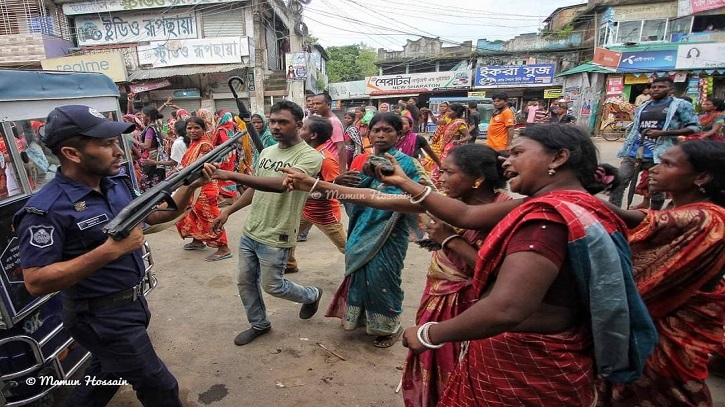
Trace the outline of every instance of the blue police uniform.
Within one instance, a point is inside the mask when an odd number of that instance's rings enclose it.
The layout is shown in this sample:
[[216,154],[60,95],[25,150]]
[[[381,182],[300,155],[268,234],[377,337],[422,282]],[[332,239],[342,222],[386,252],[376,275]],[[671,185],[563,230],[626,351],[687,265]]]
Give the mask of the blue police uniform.
[[[132,385],[144,406],[181,406],[178,396],[178,383],[154,351],[147,332],[150,314],[146,300],[140,292],[145,271],[141,250],[136,250],[109,263],[88,277],[61,291],[64,307],[61,315],[64,325],[76,341],[92,352],[92,360],[84,375],[100,380],[114,381],[122,378]],[[133,198],[131,191],[122,178],[105,176],[101,181],[102,194],[59,173],[56,177],[30,198],[26,206],[15,215],[14,224],[19,240],[21,268],[43,267],[55,263],[69,260],[94,249],[104,243],[107,237],[102,230],[103,226],[115,217]],[[103,406],[113,397],[119,386],[100,386],[87,383],[84,376],[81,385],[76,387],[67,402],[68,406]]]

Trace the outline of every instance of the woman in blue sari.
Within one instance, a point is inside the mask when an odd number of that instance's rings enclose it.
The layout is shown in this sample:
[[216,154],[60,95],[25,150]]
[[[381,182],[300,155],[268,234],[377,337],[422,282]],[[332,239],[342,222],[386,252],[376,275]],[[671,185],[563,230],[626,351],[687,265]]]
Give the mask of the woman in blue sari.
[[[377,209],[364,206],[346,203],[345,207],[349,218],[348,239],[346,250],[345,279],[335,294],[325,316],[341,318],[344,330],[353,330],[362,325],[366,325],[367,333],[376,337],[372,344],[377,347],[390,347],[399,339],[402,332],[400,317],[402,310],[403,295],[401,274],[408,246],[408,238],[411,228],[417,226],[417,215]],[[370,123],[370,140],[374,148],[374,154],[363,154],[356,157],[351,164],[349,172],[341,176],[338,182],[359,176],[357,187],[374,189],[384,194],[404,194],[399,188],[381,183],[374,178],[368,160],[372,155],[381,156],[388,152],[398,161],[408,177],[417,181],[427,178],[423,169],[415,160],[395,149],[395,145],[403,130],[402,119],[393,113],[382,113],[373,117]]]

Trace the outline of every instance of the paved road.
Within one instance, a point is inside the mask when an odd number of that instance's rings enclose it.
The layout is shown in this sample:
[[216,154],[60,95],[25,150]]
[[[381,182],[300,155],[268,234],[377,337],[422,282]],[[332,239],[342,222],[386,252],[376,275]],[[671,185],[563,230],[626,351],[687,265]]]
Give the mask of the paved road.
[[[402,399],[395,391],[407,351],[401,346],[379,349],[372,347],[370,338],[361,330],[351,333],[343,332],[337,320],[321,317],[342,278],[344,259],[322,233],[313,229],[309,241],[298,245],[298,256],[301,272],[290,277],[299,283],[321,286],[325,292],[320,313],[310,320],[302,321],[297,316],[299,305],[266,296],[267,308],[274,327],[269,334],[244,347],[233,345],[234,336],[247,325],[234,282],[236,259],[210,263],[204,262],[202,257],[210,253],[182,251],[181,241],[173,229],[148,237],[153,248],[160,285],[148,298],[153,316],[150,331],[156,350],[179,380],[182,398],[186,406],[242,407],[247,406],[402,406]],[[406,258],[403,280],[405,294],[403,326],[411,326],[418,305],[430,254],[412,245]],[[621,142],[597,141],[603,161],[616,164],[615,153]],[[112,406],[139,406],[132,389],[124,387],[113,400]],[[239,233],[246,211],[230,219],[230,247],[236,252]],[[725,407],[725,379],[711,380],[716,406]],[[322,348],[318,343],[341,356],[344,361]],[[62,397],[57,397],[56,405],[61,406]]]

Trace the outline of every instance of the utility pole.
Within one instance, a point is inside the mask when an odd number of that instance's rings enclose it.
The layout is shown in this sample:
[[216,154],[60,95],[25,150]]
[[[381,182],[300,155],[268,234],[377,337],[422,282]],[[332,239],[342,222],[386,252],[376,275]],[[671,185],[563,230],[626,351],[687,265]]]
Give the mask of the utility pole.
[[268,64],[267,61],[266,35],[262,20],[262,0],[252,0],[253,24],[254,46],[254,54],[255,58],[253,67],[254,77],[255,97],[251,100],[252,112],[264,113],[265,97],[265,88],[264,84],[265,76]]

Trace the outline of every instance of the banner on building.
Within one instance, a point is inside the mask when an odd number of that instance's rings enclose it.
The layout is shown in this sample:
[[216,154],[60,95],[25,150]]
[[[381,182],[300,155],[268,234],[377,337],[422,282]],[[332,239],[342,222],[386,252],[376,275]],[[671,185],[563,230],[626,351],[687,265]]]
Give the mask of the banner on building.
[[213,38],[167,41],[152,42],[148,45],[138,46],[139,65],[151,65],[155,67],[163,67],[183,65],[206,64],[221,64],[240,63],[243,56],[249,56],[249,44],[248,37],[217,37]]
[[204,4],[209,4],[235,2],[240,0],[92,0],[73,3],[69,3],[63,4],[63,13],[68,16],[72,15],[91,14],[119,11],[128,11],[158,8],[164,8],[188,6],[194,6]]
[[622,94],[624,90],[624,78],[621,76],[608,76],[606,83],[606,92],[608,96],[618,96]]
[[161,15],[157,14],[137,14],[123,15],[123,17],[106,15],[81,16],[76,18],[76,26],[79,45],[85,46],[158,41],[165,41],[181,39],[190,39],[198,37],[198,31],[195,17],[192,12],[175,14],[169,13]]
[[725,7],[725,0],[678,0],[678,11],[677,13],[678,17],[688,16],[689,15],[698,13],[703,11],[716,9],[718,8]]
[[614,51],[599,47],[595,48],[593,62],[596,64],[607,67],[616,68],[619,66],[622,57],[622,53]]
[[41,65],[44,70],[66,71],[79,72],[97,72],[102,73],[108,76],[115,82],[123,82],[127,81],[127,73],[121,52],[115,51],[113,52],[86,54],[58,58],[48,59],[41,61]]
[[469,88],[471,84],[471,71],[465,70],[460,71],[449,71],[395,75],[375,76],[366,78],[366,94],[373,95],[378,95],[402,93],[411,93],[428,92],[439,89],[446,89]]
[[621,60],[618,67],[618,71],[623,72],[634,72],[660,70],[669,70],[674,69],[677,55],[677,49],[672,50],[646,51],[622,52]]
[[469,91],[468,93],[468,97],[471,98],[485,98],[486,96],[486,91]]
[[676,69],[705,68],[718,68],[725,67],[725,60],[722,55],[725,55],[725,43],[716,43],[712,44],[697,44],[679,45],[676,60]]
[[544,89],[543,95],[544,99],[554,99],[561,98],[563,95],[563,90],[560,88],[552,88],[550,89]]
[[286,75],[287,79],[292,80],[302,80],[307,78],[308,72],[308,64],[309,54],[304,52],[298,52],[296,53],[287,53],[286,56],[287,71]]
[[539,86],[552,84],[555,71],[555,65],[551,64],[535,64],[533,65],[511,66],[480,66],[475,69],[474,87],[483,88],[514,87]]

